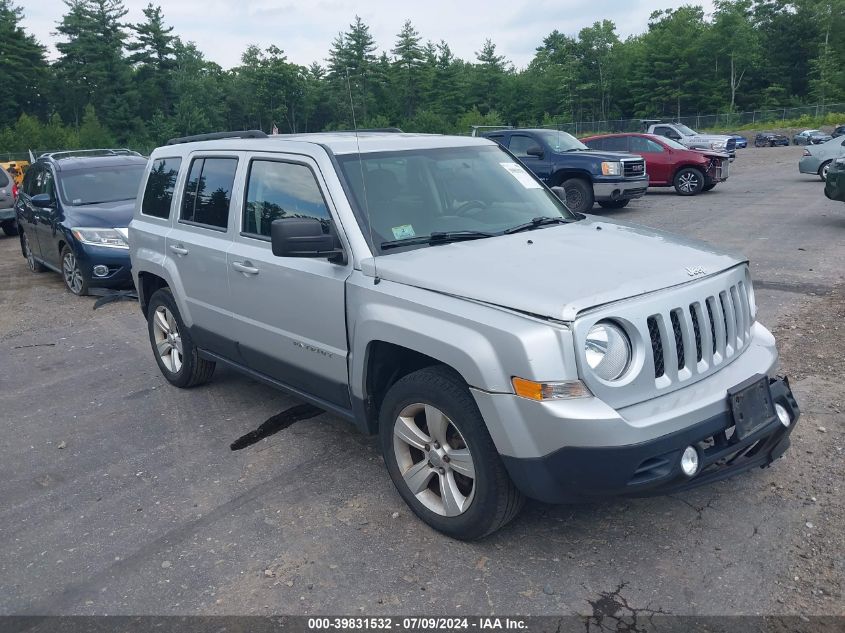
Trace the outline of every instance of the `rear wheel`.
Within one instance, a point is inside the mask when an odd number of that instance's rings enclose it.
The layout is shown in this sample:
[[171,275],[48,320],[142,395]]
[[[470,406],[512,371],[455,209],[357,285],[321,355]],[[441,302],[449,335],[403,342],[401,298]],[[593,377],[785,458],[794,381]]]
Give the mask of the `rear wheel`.
[[696,195],[701,192],[704,186],[704,174],[698,169],[688,167],[680,170],[676,173],[673,183],[677,193],[683,196],[689,196]]
[[387,469],[399,493],[415,514],[434,529],[461,540],[479,539],[495,531],[516,517],[525,499],[511,481],[488,432],[483,419],[465,384],[456,373],[442,365],[419,370],[400,379],[388,390],[380,411],[380,439]]
[[583,179],[579,178],[571,178],[563,182],[562,186],[565,192],[565,205],[572,211],[578,213],[585,213],[592,209],[594,202],[594,196],[591,184]]
[[83,296],[88,294],[88,280],[86,280],[82,272],[77,259],[70,247],[64,246],[61,252],[61,262],[63,279],[68,290],[73,294],[79,296]]
[[821,165],[819,169],[818,174],[822,181],[826,182],[827,177],[830,167],[831,163],[830,159]]
[[620,209],[626,207],[630,201],[630,199],[624,199],[622,200],[599,201],[598,203],[602,208],[611,209]]
[[151,296],[147,310],[148,333],[156,361],[164,377],[172,384],[181,388],[193,387],[207,382],[211,377],[215,369],[215,363],[200,357],[188,330],[182,320],[177,306],[169,289],[163,288],[158,290]]
[[8,236],[13,236],[18,235],[18,229],[17,225],[16,220],[13,219],[3,222],[2,227],[4,233]]
[[45,271],[46,269],[35,257],[30,244],[26,232],[21,232],[21,240],[23,252],[30,270],[35,273],[40,273]]

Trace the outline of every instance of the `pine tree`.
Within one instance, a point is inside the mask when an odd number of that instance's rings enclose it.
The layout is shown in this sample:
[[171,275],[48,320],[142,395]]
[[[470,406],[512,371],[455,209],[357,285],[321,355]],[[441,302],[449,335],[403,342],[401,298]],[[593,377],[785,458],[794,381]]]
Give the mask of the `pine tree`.
[[173,26],[165,26],[161,8],[150,3],[144,10],[145,21],[131,26],[136,41],[127,43],[126,48],[130,53],[127,60],[135,67],[135,75],[134,79],[138,93],[144,95],[139,104],[139,114],[146,122],[157,112],[171,114],[173,99],[173,72],[175,67]]
[[0,74],[4,87],[0,92],[0,127],[12,124],[22,113],[42,114],[44,110],[44,85],[48,78],[44,47],[40,44],[20,26],[24,11],[9,0],[0,0]]
[[423,61],[423,51],[420,44],[422,38],[413,26],[410,20],[406,20],[401,31],[397,36],[397,41],[391,52],[394,56],[394,65],[400,97],[404,105],[404,116],[410,118],[414,116],[419,94],[420,69]]

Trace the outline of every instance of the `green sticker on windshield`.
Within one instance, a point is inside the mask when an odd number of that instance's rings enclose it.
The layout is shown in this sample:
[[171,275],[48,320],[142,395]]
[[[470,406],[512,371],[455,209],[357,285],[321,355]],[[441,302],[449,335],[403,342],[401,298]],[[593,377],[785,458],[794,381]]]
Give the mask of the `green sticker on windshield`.
[[408,224],[392,228],[392,232],[395,239],[405,239],[415,237],[415,232],[412,225]]

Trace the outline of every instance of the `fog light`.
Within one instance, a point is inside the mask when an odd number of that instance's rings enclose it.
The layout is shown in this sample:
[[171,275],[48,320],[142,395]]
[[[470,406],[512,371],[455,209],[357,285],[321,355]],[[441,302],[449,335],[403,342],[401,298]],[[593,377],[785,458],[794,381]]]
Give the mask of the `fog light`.
[[109,274],[109,270],[107,266],[103,265],[95,265],[93,268],[93,274],[98,277],[104,277]]
[[788,412],[785,407],[780,404],[776,403],[775,408],[776,413],[779,420],[783,426],[788,428],[791,422],[791,418]]
[[697,450],[693,446],[688,446],[683,452],[680,463],[681,469],[686,476],[691,477],[695,475],[699,467],[699,455]]

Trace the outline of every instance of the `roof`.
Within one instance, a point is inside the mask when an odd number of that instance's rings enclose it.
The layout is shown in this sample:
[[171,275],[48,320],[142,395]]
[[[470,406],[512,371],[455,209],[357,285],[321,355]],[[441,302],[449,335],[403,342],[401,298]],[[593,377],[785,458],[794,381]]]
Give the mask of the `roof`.
[[121,155],[108,155],[104,156],[100,155],[88,156],[83,155],[61,156],[43,156],[38,158],[37,162],[49,163],[53,165],[57,171],[71,171],[81,169],[92,169],[108,167],[134,165],[146,165],[147,159],[142,156],[136,155],[119,154]]
[[251,151],[295,151],[305,145],[320,146],[337,155],[405,150],[490,145],[492,141],[477,137],[385,132],[367,132],[361,131],[357,135],[353,132],[331,132],[273,135],[266,138],[236,138],[184,143],[162,147],[155,151],[155,155],[165,155],[170,152],[181,154],[185,151],[212,150]]

